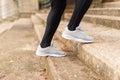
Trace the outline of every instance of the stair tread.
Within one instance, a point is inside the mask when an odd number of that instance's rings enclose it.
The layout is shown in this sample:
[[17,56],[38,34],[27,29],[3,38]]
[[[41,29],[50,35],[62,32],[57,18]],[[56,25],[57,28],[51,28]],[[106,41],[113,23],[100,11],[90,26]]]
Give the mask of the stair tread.
[[100,15],[113,16],[120,16],[120,8],[92,8],[88,10],[87,13],[87,14],[91,15],[89,14],[96,15]]
[[[107,27],[103,26],[90,23],[85,22],[81,22],[81,25],[84,31],[91,36],[94,37],[95,41],[94,43],[90,44],[81,44],[76,42],[79,46],[78,51],[79,49],[78,53],[78,57],[79,57],[81,61],[86,62],[84,63],[90,66],[88,67],[92,67],[93,70],[97,72],[96,73],[100,74],[101,76],[105,78],[105,80],[114,80],[115,77],[116,77],[116,79],[115,80],[119,80],[118,78],[119,77],[115,75],[120,75],[120,46],[120,30]],[[64,25],[66,25],[66,22],[62,22],[64,23],[63,26],[59,27],[59,29],[58,29],[61,33],[61,35],[64,29]],[[71,44],[72,45],[67,44],[65,45],[74,46]],[[65,39],[60,39],[63,40]],[[73,43],[75,42],[70,42]],[[117,73],[114,73],[115,72]]]
[[36,16],[40,17],[40,18],[45,20],[46,22],[47,20],[47,18],[48,14],[43,14],[45,13],[39,14],[41,13],[36,13]]
[[91,23],[103,25],[107,27],[112,27],[113,28],[120,29],[120,23],[119,25],[120,21],[120,17],[118,16],[113,16],[99,15],[85,15],[83,19],[83,21],[91,22]]
[[85,48],[89,53],[89,50],[91,55],[92,53],[95,57],[95,55],[100,58],[101,58],[101,60],[103,59],[108,62],[109,62],[111,66],[115,66],[120,64],[120,62],[118,60],[120,59],[119,55],[120,57],[120,43],[119,45],[120,41],[120,30],[110,28],[104,27],[95,27],[97,26],[89,23],[85,23],[85,22],[81,24],[86,27],[84,27],[84,28],[87,33],[91,35],[95,38],[95,43],[91,44],[87,45],[89,44],[86,44],[82,46],[84,50]]
[[85,16],[95,17],[100,18],[108,19],[113,20],[120,20],[120,17],[116,16],[112,16],[102,15],[92,15],[86,14]]
[[37,16],[33,15],[31,17],[31,22],[32,20],[33,24],[37,24],[35,25],[40,24],[41,24],[41,21]]
[[120,10],[120,8],[91,8],[88,10]]
[[51,73],[54,79],[52,80],[93,80],[93,79],[97,80],[101,80],[97,75],[82,63],[73,55],[70,55],[70,56],[62,58],[56,58],[48,57],[47,60],[47,65],[49,66],[50,70]]
[[118,2],[107,2],[103,3],[103,7],[114,7],[112,8],[120,7],[119,3],[120,5],[120,1],[116,1]]
[[11,29],[14,25],[16,21],[12,21],[14,22],[4,22],[0,24],[0,34],[7,30]]
[[106,2],[102,4],[115,4],[113,3],[117,4],[115,3],[119,4],[120,2],[120,1],[115,2],[117,1],[113,2]]
[[[120,20],[120,17],[118,16],[113,16],[101,15],[97,15],[87,14],[84,16],[94,17],[101,18],[108,19],[112,20],[110,19],[115,20]],[[68,17],[72,16],[71,15],[71,13],[67,13],[66,12],[65,17],[69,16]]]
[[[15,26],[32,26],[32,22],[30,18],[20,18],[20,19],[16,21]],[[22,23],[22,24],[21,25],[21,23]]]

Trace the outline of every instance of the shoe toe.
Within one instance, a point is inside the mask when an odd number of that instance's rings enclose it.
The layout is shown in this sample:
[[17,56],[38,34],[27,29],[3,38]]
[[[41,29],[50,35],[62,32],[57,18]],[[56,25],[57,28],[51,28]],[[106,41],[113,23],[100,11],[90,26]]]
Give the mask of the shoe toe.
[[91,37],[86,37],[85,39],[88,41],[93,42],[95,40]]

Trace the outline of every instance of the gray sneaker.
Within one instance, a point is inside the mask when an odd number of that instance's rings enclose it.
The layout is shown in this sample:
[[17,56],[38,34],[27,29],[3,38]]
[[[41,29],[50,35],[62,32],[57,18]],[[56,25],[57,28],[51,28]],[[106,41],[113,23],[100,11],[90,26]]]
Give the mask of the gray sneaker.
[[68,27],[66,27],[65,30],[62,35],[63,38],[71,40],[78,41],[82,43],[90,43],[94,41],[93,38],[85,34],[85,32],[81,29],[79,28],[81,27],[77,27],[76,30],[72,31],[68,30]]
[[36,54],[38,56],[47,56],[58,57],[62,57],[66,56],[65,52],[59,50],[55,47],[52,45],[48,47],[44,48],[41,48],[40,44],[37,49]]

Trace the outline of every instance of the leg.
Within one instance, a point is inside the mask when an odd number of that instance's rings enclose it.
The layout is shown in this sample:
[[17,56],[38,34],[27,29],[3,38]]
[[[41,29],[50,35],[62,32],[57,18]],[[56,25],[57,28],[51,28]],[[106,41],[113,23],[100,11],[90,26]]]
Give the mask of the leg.
[[72,31],[76,29],[77,25],[78,27],[84,15],[90,6],[90,5],[92,2],[92,0],[76,0],[75,4],[75,8],[72,16],[68,25],[68,29]]
[[47,20],[47,24],[46,28],[45,33],[42,40],[40,46],[41,44],[42,49],[43,48],[50,46],[53,36],[58,26],[61,19],[61,17],[63,13],[66,6],[66,0],[50,0],[51,4],[51,10],[48,16]]
[[85,32],[79,27],[78,27],[84,15],[88,9],[92,1],[93,0],[76,0],[76,1],[75,5],[76,3],[75,8],[73,14],[70,21],[68,25],[68,27],[66,27],[64,33],[63,31],[62,37],[66,39],[71,40],[77,41],[83,43],[90,43],[94,41],[95,40],[91,37],[85,34]]

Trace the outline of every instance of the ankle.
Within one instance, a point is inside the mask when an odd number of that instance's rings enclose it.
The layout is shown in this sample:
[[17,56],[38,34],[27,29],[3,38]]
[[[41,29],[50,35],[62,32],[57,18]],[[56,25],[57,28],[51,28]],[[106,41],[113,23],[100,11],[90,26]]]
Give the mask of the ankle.
[[46,48],[50,46],[51,45],[40,45],[41,48]]
[[74,31],[77,29],[71,27],[66,27],[69,29],[67,30]]

